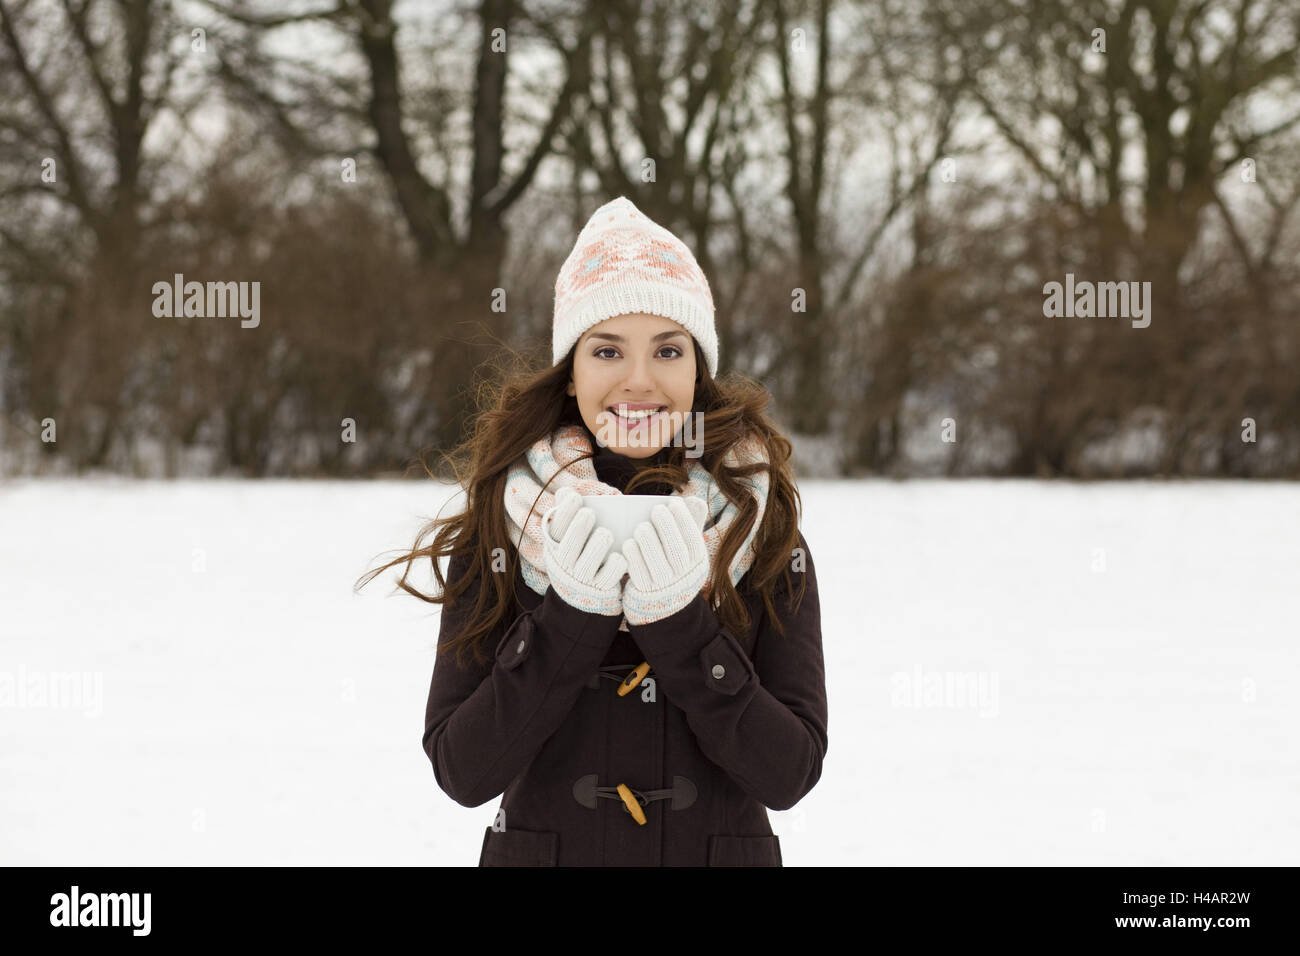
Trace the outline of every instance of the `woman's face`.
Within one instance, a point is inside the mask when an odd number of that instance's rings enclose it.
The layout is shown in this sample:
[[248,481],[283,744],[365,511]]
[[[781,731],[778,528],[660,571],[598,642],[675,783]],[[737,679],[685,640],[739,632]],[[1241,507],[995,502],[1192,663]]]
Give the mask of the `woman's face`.
[[[672,319],[645,313],[631,313],[606,319],[585,332],[575,347],[573,370],[567,393],[575,397],[583,420],[600,444],[632,458],[648,458],[668,444],[693,408],[696,361],[691,335]],[[638,417],[637,409],[649,409],[652,414],[644,418]]]

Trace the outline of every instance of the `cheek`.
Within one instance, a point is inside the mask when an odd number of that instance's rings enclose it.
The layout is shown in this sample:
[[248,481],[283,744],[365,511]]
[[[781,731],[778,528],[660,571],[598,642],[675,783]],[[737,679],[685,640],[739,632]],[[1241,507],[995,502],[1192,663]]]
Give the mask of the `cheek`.
[[588,397],[590,392],[591,375],[582,356],[575,358],[572,374],[574,390],[574,395],[579,404],[584,404]]
[[683,408],[691,408],[694,398],[695,373],[693,367],[683,367],[675,377],[671,389],[671,393],[677,405]]
[[593,369],[589,362],[583,362],[575,361],[574,372],[575,397],[580,407],[588,409],[596,409],[600,404],[604,395],[608,390],[609,386],[604,380],[599,367]]

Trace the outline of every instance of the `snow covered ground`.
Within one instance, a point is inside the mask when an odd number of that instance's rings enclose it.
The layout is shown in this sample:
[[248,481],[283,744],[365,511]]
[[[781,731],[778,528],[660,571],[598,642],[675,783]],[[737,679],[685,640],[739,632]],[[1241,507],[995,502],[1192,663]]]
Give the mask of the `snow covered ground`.
[[[821,782],[795,809],[770,814],[788,864],[1300,865],[1300,487],[1279,483],[805,482],[803,527],[819,574],[830,707],[828,752]],[[0,863],[45,865],[332,864],[474,865],[497,802],[463,809],[439,790],[419,743],[437,632],[437,608],[393,590],[394,570],[354,595],[351,585],[381,552],[406,546],[453,490],[430,482],[180,481],[24,479],[0,484]]]

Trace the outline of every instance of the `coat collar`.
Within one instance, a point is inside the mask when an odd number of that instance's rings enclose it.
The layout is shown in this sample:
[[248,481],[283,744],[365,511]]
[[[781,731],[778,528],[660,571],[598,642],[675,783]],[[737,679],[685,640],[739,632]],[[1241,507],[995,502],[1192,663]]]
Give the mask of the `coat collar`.
[[[636,459],[626,456],[598,443],[594,435],[584,422],[583,429],[594,452],[593,463],[599,479],[622,492],[635,474],[641,469],[666,463],[669,457],[671,448],[667,447],[661,449],[652,456],[642,459]],[[673,488],[663,481],[649,485],[642,485],[632,493],[636,494],[672,494]]]

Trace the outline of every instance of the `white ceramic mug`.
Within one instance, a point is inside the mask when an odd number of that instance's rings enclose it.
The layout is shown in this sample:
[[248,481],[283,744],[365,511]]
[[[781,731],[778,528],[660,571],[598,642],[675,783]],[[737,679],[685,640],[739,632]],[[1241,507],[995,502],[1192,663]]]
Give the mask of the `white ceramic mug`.
[[651,521],[651,511],[656,504],[667,504],[667,496],[655,495],[620,494],[616,495],[582,495],[583,505],[592,509],[595,514],[595,527],[606,527],[614,536],[611,552],[621,552],[624,542],[633,538],[636,527],[642,522]]

